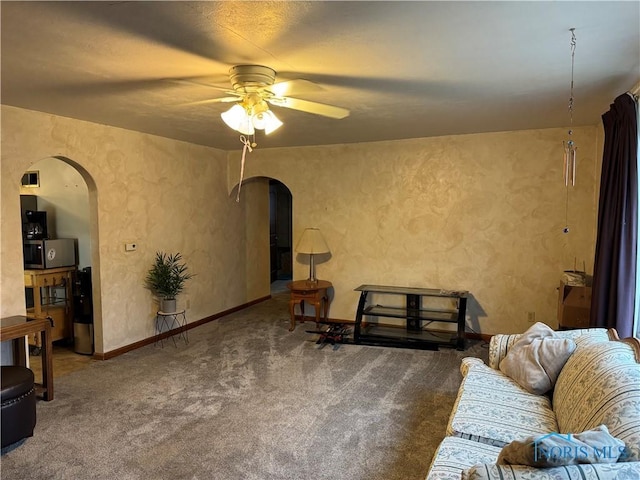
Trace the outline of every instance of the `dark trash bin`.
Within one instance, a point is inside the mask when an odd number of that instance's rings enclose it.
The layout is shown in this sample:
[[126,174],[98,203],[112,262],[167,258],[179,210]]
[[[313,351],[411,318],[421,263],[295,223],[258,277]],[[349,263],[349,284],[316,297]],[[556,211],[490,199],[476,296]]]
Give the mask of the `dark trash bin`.
[[91,266],[78,271],[75,284],[74,299],[74,321],[73,325],[74,343],[74,351],[77,353],[91,355],[94,351],[93,320],[91,273]]
[[74,350],[76,353],[89,355],[93,354],[93,324],[87,323],[74,322],[73,326],[74,332]]

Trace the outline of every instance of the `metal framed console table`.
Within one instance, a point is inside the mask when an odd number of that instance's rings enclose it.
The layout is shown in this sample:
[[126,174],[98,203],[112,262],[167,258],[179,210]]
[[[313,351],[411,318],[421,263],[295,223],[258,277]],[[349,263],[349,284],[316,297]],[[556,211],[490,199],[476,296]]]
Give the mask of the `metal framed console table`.
[[[465,350],[465,323],[468,292],[427,288],[420,288],[372,285],[362,285],[354,290],[361,292],[354,329],[354,343],[363,344],[437,350],[441,346],[455,347],[459,350]],[[373,296],[387,299],[392,305],[385,306],[373,302]],[[404,320],[398,324],[398,320],[393,320],[396,324],[383,323],[383,318]],[[445,324],[455,324],[455,330],[447,328]],[[394,300],[393,295],[401,297]]]

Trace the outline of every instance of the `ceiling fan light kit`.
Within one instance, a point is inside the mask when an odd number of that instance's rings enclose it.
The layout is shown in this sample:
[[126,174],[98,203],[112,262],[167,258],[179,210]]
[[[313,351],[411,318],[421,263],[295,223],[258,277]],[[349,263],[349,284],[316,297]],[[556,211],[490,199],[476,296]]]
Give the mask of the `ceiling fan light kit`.
[[221,117],[226,124],[231,128],[245,135],[254,135],[255,129],[264,130],[267,135],[271,133],[281,126],[282,122],[270,111],[266,102],[256,93],[248,93],[241,102],[235,104],[228,110],[222,113]]

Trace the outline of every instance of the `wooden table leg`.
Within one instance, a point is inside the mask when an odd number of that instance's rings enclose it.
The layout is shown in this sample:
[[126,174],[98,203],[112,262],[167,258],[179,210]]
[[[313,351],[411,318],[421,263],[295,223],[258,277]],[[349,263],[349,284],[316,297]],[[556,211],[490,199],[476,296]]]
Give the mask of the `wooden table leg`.
[[292,298],[289,303],[290,303],[290,326],[289,331],[293,331],[295,328],[295,307],[296,301]]
[[45,388],[44,397],[44,401],[51,401],[54,397],[53,376],[52,355],[53,357],[51,329],[49,322],[44,330],[41,332],[42,338],[42,350],[41,350],[43,386]]
[[324,318],[325,324],[328,320],[328,313],[330,302],[328,295],[324,297],[323,298],[324,314]]
[[322,303],[322,298],[318,298],[320,299],[316,299],[314,304],[315,310],[315,317],[316,329],[319,329],[320,316]]
[[25,337],[20,337],[12,340],[13,350],[13,364],[26,367],[27,365],[27,359],[29,354],[25,345]]

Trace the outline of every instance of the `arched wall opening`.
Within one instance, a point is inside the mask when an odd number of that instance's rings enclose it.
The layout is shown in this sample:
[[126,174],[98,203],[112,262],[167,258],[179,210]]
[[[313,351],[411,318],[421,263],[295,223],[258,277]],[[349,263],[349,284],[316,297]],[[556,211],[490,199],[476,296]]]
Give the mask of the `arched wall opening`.
[[37,161],[29,166],[28,172],[37,172],[40,183],[36,186],[20,186],[20,195],[33,195],[37,197],[37,208],[47,212],[48,235],[52,238],[72,238],[77,239],[76,257],[78,269],[83,270],[90,266],[92,294],[93,340],[95,353],[103,352],[102,318],[101,311],[100,264],[98,238],[98,219],[97,188],[94,179],[80,164],[64,156],[50,156]]
[[[248,260],[247,264],[249,269],[258,269],[260,281],[264,283],[262,290],[268,291],[271,295],[286,291],[286,282],[292,280],[293,270],[293,196],[288,186],[279,179],[263,176],[256,176],[244,179],[241,186],[237,183],[231,188],[230,195],[239,199],[239,203],[245,208],[247,225],[247,243],[249,251],[247,253]],[[247,281],[251,283],[256,271],[247,271]],[[251,258],[258,252],[264,252],[269,262],[265,262],[264,255],[257,254],[259,258]],[[268,215],[268,225],[261,222],[262,215]],[[238,189],[240,186],[240,193],[238,198]]]

